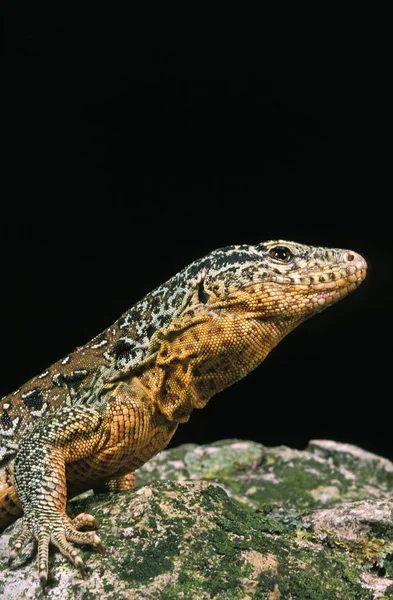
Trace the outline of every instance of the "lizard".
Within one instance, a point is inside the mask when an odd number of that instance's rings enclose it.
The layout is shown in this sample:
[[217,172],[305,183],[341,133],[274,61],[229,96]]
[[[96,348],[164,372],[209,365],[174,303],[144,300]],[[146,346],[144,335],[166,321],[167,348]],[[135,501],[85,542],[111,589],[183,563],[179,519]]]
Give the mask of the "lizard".
[[330,306],[358,287],[367,275],[367,263],[362,256],[351,250],[307,246],[299,243],[276,240],[251,245],[241,244],[218,249],[195,261],[139,301],[107,329],[48,368],[0,401],[0,531],[21,516],[23,525],[10,553],[10,561],[32,540],[38,541],[38,576],[44,591],[48,577],[48,551],[51,543],[58,548],[84,576],[84,565],[78,544],[89,544],[104,553],[104,546],[96,531],[98,524],[94,516],[83,513],[72,519],[66,513],[66,501],[86,489],[120,491],[131,489],[135,482],[134,471],[167,446],[179,425],[188,421],[193,410],[203,408],[212,396],[239,380],[261,363],[282,338],[305,320]]

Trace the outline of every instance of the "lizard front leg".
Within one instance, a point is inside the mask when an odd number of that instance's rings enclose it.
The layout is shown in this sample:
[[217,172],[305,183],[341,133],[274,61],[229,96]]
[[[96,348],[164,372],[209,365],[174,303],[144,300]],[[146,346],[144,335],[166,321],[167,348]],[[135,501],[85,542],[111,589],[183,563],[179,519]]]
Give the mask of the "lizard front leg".
[[22,545],[33,537],[38,541],[38,566],[41,583],[44,589],[48,575],[48,554],[49,544],[53,543],[83,573],[83,562],[79,551],[68,542],[93,545],[102,553],[104,548],[98,535],[94,532],[82,532],[77,530],[84,525],[97,526],[94,517],[87,515],[79,515],[73,522],[65,513],[67,495],[66,480],[66,463],[92,455],[105,445],[109,434],[109,424],[101,412],[83,407],[66,407],[42,420],[28,433],[21,439],[19,449],[15,461],[14,471],[15,487],[24,515],[22,532],[13,549],[11,556],[21,549]]
[[[146,392],[139,384],[129,385],[122,382],[112,389],[106,402],[99,411],[85,407],[66,407],[43,419],[21,439],[19,450],[15,460],[14,475],[16,492],[24,513],[22,533],[14,546],[11,557],[32,537],[38,540],[38,564],[41,583],[45,586],[48,574],[48,544],[53,543],[83,573],[83,562],[79,552],[69,542],[93,544],[99,551],[103,551],[101,540],[95,532],[79,532],[82,526],[98,527],[93,516],[82,514],[71,520],[65,512],[68,483],[72,492],[81,488],[98,487],[102,484],[112,490],[129,489],[133,482],[133,469],[142,464],[163,447],[161,440],[158,447],[155,438],[158,433],[152,424],[152,406],[146,399]],[[153,435],[154,440],[151,447],[149,442]]]

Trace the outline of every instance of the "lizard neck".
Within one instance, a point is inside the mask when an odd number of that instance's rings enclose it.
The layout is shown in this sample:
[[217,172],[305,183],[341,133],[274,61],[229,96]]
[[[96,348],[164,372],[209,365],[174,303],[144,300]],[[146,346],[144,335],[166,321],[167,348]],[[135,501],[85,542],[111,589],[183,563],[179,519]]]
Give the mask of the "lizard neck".
[[272,321],[255,318],[255,314],[223,313],[219,314],[201,315],[195,319],[186,320],[161,332],[158,349],[154,362],[143,371],[137,378],[139,382],[147,391],[151,399],[158,409],[168,420],[182,423],[187,421],[195,408],[203,408],[210,398],[243,377],[261,363],[274,346],[297,325],[297,321],[291,320]]

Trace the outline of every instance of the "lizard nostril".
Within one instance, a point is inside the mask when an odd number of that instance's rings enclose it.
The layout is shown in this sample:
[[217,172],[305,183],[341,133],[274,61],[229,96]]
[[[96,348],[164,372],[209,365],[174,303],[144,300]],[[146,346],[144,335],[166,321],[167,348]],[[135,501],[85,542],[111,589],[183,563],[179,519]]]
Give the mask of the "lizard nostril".
[[364,277],[367,269],[367,264],[365,259],[360,255],[356,252],[351,250],[345,250],[342,255],[342,260],[347,269],[358,271],[364,270]]

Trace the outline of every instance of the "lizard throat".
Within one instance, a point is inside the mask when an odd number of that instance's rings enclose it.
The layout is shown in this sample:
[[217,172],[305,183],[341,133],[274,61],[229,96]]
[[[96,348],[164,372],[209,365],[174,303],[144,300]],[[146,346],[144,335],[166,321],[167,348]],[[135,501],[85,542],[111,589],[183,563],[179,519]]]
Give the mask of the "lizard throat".
[[212,318],[208,318],[204,321],[200,320],[193,327],[186,327],[180,332],[172,332],[162,337],[160,349],[153,364],[139,378],[153,403],[168,420],[182,423],[188,421],[193,409],[202,409],[213,396],[242,378],[261,363],[270,351],[300,321],[295,319],[286,322],[264,321],[256,317],[244,318],[235,313],[225,312]]

